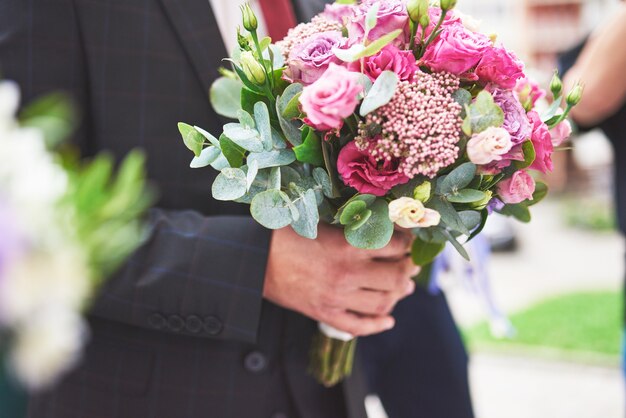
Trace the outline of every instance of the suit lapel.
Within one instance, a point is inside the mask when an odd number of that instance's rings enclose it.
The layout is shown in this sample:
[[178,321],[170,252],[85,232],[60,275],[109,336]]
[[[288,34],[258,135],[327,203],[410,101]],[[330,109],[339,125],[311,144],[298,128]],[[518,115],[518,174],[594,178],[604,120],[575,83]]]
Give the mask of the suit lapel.
[[211,8],[209,0],[160,0],[169,19],[176,32],[182,47],[191,63],[197,76],[208,96],[208,91],[212,82],[219,76],[218,69],[227,55],[214,14]]

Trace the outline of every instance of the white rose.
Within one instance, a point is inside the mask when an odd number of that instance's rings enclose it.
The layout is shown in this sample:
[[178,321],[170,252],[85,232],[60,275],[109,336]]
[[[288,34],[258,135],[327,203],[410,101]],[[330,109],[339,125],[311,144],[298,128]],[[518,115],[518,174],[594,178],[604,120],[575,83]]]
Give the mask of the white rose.
[[389,203],[389,216],[392,222],[396,223],[400,227],[409,229],[414,228],[424,228],[434,226],[440,224],[440,214],[434,210],[426,208],[422,202],[408,197],[403,197]]
[[9,358],[10,364],[16,375],[27,388],[36,390],[51,386],[64,373],[74,366],[78,360],[87,335],[87,328],[81,317],[75,311],[56,307],[40,311],[19,327],[16,333],[13,347]]
[[500,161],[504,155],[510,151],[513,145],[510,134],[503,128],[489,127],[483,132],[473,135],[467,145],[467,150],[468,156],[471,162],[477,165],[484,165],[496,161]]

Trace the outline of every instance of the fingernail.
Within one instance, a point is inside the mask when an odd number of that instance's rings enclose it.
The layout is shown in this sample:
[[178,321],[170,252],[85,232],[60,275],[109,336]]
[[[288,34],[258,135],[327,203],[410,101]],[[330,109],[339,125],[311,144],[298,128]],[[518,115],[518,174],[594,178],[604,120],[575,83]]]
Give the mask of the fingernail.
[[385,326],[386,330],[388,330],[392,329],[395,325],[395,320],[394,320],[390,318],[386,321]]

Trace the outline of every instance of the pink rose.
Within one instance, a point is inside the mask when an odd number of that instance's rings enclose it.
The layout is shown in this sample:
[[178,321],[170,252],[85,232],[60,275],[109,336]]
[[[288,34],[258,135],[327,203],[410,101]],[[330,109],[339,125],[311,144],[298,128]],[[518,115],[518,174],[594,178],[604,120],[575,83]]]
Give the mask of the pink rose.
[[346,46],[348,40],[338,31],[329,31],[320,33],[312,36],[304,42],[297,45],[291,50],[287,63],[287,68],[284,73],[283,77],[291,82],[300,82],[306,86],[316,81],[327,69],[331,63],[342,63],[333,52],[333,48],[342,48]]
[[394,187],[398,185],[407,183],[410,179],[398,170],[399,160],[385,161],[380,165],[366,150],[359,150],[355,142],[351,141],[347,145],[343,147],[339,154],[337,164],[337,169],[345,184],[354,188],[360,193],[371,194],[378,196],[384,196]]
[[409,33],[409,18],[406,6],[402,0],[388,0],[384,1],[374,0],[366,0],[355,10],[355,14],[348,25],[348,31],[351,42],[358,42],[362,41],[365,34],[365,22],[368,12],[376,2],[380,5],[377,15],[377,24],[369,33],[368,40],[373,41],[381,37],[398,29],[403,29],[403,33],[400,37],[405,38]]
[[534,179],[525,171],[516,171],[512,177],[499,183],[497,188],[500,199],[507,204],[517,204],[529,199],[531,200],[536,187]]
[[496,175],[501,173],[504,169],[510,167],[513,161],[524,161],[523,143],[518,145],[514,145],[509,152],[504,155],[502,155],[500,160],[496,160],[486,165],[480,166],[478,168],[479,173],[485,175]]
[[554,147],[557,147],[567,140],[568,140],[572,133],[572,128],[571,124],[568,120],[564,120],[564,121],[560,123],[550,131],[552,139],[552,143]]
[[520,79],[517,82],[514,90],[520,102],[521,102],[525,109],[529,111],[533,109],[538,101],[546,96],[546,91],[541,88],[536,82],[527,77]]
[[327,4],[321,16],[328,20],[344,25],[354,16],[356,9],[356,5],[346,4],[342,4],[335,3],[331,4]]
[[512,89],[515,87],[517,80],[525,77],[524,72],[524,65],[512,52],[500,47],[486,49],[475,71],[481,81],[485,83],[492,83],[504,89]]
[[509,152],[513,145],[510,134],[503,128],[490,127],[482,132],[472,136],[467,145],[467,153],[471,162],[477,165],[483,165],[502,160],[503,156]]
[[463,75],[467,73],[476,66],[484,52],[490,47],[491,43],[490,39],[484,35],[478,33],[474,33],[466,29],[461,24],[452,24],[443,28],[443,31],[432,44],[428,46],[422,60],[429,67],[435,71],[446,71],[456,75]]
[[530,111],[528,116],[533,128],[531,139],[536,153],[536,158],[530,168],[540,171],[543,173],[551,172],[553,169],[553,163],[551,157],[554,151],[554,148],[552,142],[552,137],[545,123],[542,122],[538,113],[534,111]]
[[[408,81],[412,80],[415,73],[418,69],[415,57],[411,51],[403,51],[393,45],[388,45],[378,53],[364,59],[363,66],[364,74],[374,81],[379,77],[382,72],[388,70],[397,74],[400,80],[404,81]],[[350,64],[348,68],[357,72],[361,72],[361,62],[358,61]]]
[[307,116],[304,122],[318,130],[340,129],[343,125],[343,120],[351,115],[355,110],[359,102],[357,95],[362,92],[363,88],[358,81],[358,74],[350,71],[331,62],[329,67],[323,75],[311,85],[305,87],[300,98],[302,109]]

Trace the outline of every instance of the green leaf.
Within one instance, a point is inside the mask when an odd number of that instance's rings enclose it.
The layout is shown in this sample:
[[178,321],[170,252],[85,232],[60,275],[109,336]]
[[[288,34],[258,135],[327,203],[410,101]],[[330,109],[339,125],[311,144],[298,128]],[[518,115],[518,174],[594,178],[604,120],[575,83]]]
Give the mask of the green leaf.
[[360,73],[358,73],[358,82],[363,88],[363,92],[362,94],[364,98],[369,92],[373,86],[373,84],[370,78],[364,74]]
[[214,199],[222,201],[230,201],[238,199],[245,195],[247,190],[246,175],[243,170],[236,168],[224,168],[216,178],[212,186],[212,194]]
[[367,209],[367,205],[364,201],[356,200],[347,204],[343,209],[340,216],[339,220],[342,225],[349,225],[354,223],[359,214],[363,212]]
[[360,44],[356,44],[347,49],[334,49],[333,52],[339,59],[345,62],[355,62],[362,58],[374,55],[402,34],[403,30],[402,29],[398,29],[392,32],[391,32],[372,42],[367,46]]
[[288,120],[291,120],[298,117],[300,114],[300,97],[302,93],[300,92],[293,97],[287,104],[282,114],[283,117]]
[[298,220],[291,223],[291,225],[295,232],[299,235],[306,238],[313,239],[317,238],[317,227],[320,219],[319,216],[317,201],[315,193],[312,189],[309,189],[296,200],[295,204],[300,216]]
[[220,145],[219,140],[212,135],[208,132],[201,128],[197,126],[194,126],[195,131],[196,130],[204,136],[211,144],[219,149]]
[[257,130],[252,128],[247,128],[239,123],[230,123],[224,126],[224,135],[240,147],[251,152],[262,152],[264,149],[263,143]]
[[422,267],[427,265],[433,262],[438,255],[443,251],[445,247],[445,243],[438,243],[426,242],[418,238],[416,238],[413,243],[412,247],[411,252],[412,259],[415,264]]
[[269,151],[272,150],[273,146],[272,128],[271,125],[269,111],[267,105],[263,102],[257,102],[254,106],[254,116],[259,134],[260,134],[262,144],[265,151]]
[[467,115],[464,122],[463,131],[469,136],[483,131],[490,127],[501,127],[504,121],[504,112],[495,102],[492,95],[488,91],[484,90],[477,95],[475,102],[466,107]]
[[366,209],[358,215],[358,219],[357,219],[346,227],[348,229],[352,231],[354,231],[360,228],[365,225],[370,218],[373,213],[371,209]]
[[523,143],[522,148],[524,156],[524,161],[513,161],[513,165],[517,170],[521,170],[530,167],[536,159],[536,152],[533,143],[529,140]]
[[55,147],[68,138],[78,123],[78,113],[70,97],[62,93],[53,93],[44,96],[27,105],[20,113],[19,117],[21,126],[28,127],[37,128],[44,136],[45,141],[48,147]]
[[228,118],[234,119],[237,118],[237,113],[241,108],[240,101],[242,85],[239,81],[224,77],[221,77],[213,83],[210,89],[210,100],[214,110],[219,114]]
[[223,154],[226,159],[231,167],[237,168],[242,166],[245,155],[245,150],[239,146],[226,136],[222,135],[220,138],[220,146]]
[[196,157],[199,157],[202,151],[205,140],[204,136],[200,133],[192,126],[181,122],[182,123],[178,123],[178,127],[179,131],[182,135],[183,141],[186,147],[193,152]]
[[547,196],[549,191],[548,187],[545,183],[541,182],[536,183],[535,191],[533,194],[533,200],[528,200],[523,203],[528,207],[533,206],[539,203]]
[[318,185],[321,185],[323,193],[326,197],[331,198],[333,197],[333,193],[331,181],[329,176],[325,169],[320,167],[316,167],[313,171],[313,177]]
[[542,113],[541,118],[542,122],[546,122],[553,118],[559,112],[561,104],[563,101],[563,97],[561,96],[557,98],[554,101],[546,111]]
[[441,216],[442,221],[445,225],[453,230],[461,233],[467,235],[471,233],[464,224],[462,220],[457,212],[453,206],[443,197],[435,197],[429,202],[428,206],[430,206],[437,211],[438,211]]
[[290,199],[284,192],[277,190],[267,190],[256,195],[251,203],[251,214],[254,219],[263,226],[269,229],[279,229],[287,226],[292,223],[292,215],[289,206]]
[[475,211],[463,211],[459,212],[459,216],[465,226],[470,232],[480,225],[482,219],[481,212]]
[[471,93],[467,90],[463,88],[460,88],[454,92],[452,96],[456,102],[462,106],[464,108],[468,105],[472,104],[471,103],[472,97]]
[[484,200],[486,196],[484,192],[477,190],[469,189],[465,189],[457,192],[458,193],[452,194],[447,196],[448,201],[454,203],[469,203],[478,202]]
[[385,200],[377,199],[370,207],[372,214],[365,224],[359,228],[355,230],[348,228],[344,230],[345,237],[352,246],[363,249],[379,249],[384,247],[389,244],[394,230],[394,225],[389,218],[388,208],[388,204]]
[[194,157],[190,164],[190,168],[202,168],[210,165],[214,163],[221,154],[221,150],[213,146],[208,147],[203,149],[199,157]]
[[283,138],[281,134],[274,127],[273,126],[271,130],[272,136],[273,148],[278,149],[286,149],[287,147],[287,143]]
[[296,159],[295,155],[293,151],[288,149],[283,150],[275,150],[267,152],[257,153],[253,153],[248,156],[248,163],[254,160],[257,160],[259,169],[262,169],[272,167],[285,166],[293,163]]
[[322,152],[320,139],[313,129],[307,127],[305,130],[306,135],[302,144],[293,148],[297,160],[304,163],[308,163],[317,166],[324,166],[323,152]]
[[257,161],[253,161],[247,166],[246,181],[246,191],[248,191],[251,187],[257,175],[259,170],[258,167],[258,163]]
[[241,109],[237,111],[237,117],[239,121],[241,126],[246,129],[254,130],[256,126],[253,118],[250,113],[242,109]]
[[441,184],[440,192],[445,195],[453,194],[463,189],[471,183],[475,176],[478,168],[473,163],[469,162],[459,166],[448,175],[444,179]]
[[397,75],[391,71],[383,71],[374,83],[371,89],[364,99],[360,109],[360,115],[363,117],[381,107],[389,103],[395,93],[397,85],[399,80]]
[[480,213],[481,217],[481,221],[477,228],[473,230],[471,234],[468,238],[466,242],[470,242],[472,240],[482,232],[484,228],[489,217],[489,212],[487,209],[483,209]]
[[529,223],[531,220],[531,215],[528,207],[522,204],[518,204],[514,205],[505,205],[503,209],[499,212],[504,215],[510,216],[515,218],[521,222],[525,223]]
[[303,86],[297,82],[288,86],[283,93],[278,99],[276,103],[276,108],[280,125],[287,139],[292,145],[297,146],[302,143],[301,133],[300,128],[302,124],[301,122],[286,119],[282,116],[289,103],[294,97],[302,92]]
[[270,102],[268,98],[262,94],[244,87],[241,92],[240,108],[251,114],[254,114],[254,106],[259,102],[264,102],[268,107]]
[[300,182],[302,177],[296,170],[291,167],[287,166],[280,166],[281,175],[281,179],[282,177],[281,183],[283,187],[288,188],[290,183],[296,183],[296,184]]
[[449,231],[443,229],[443,233],[451,244],[452,244],[460,255],[468,261],[470,261],[470,259],[469,255],[464,247]]
[[267,190],[269,190],[273,189],[280,190],[281,186],[281,167],[274,167],[269,171]]

